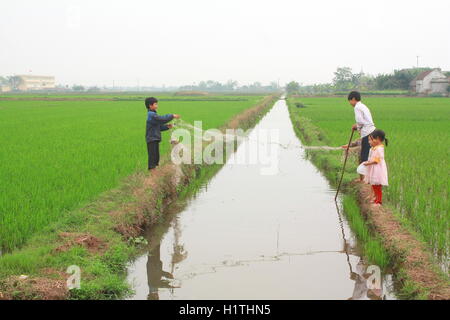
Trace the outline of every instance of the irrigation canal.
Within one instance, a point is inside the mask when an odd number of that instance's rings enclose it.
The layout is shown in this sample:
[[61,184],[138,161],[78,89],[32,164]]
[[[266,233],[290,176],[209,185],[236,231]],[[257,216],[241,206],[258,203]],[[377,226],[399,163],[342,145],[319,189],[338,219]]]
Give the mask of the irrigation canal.
[[[170,221],[148,230],[149,250],[129,265],[128,278],[136,293],[130,299],[364,299],[369,299],[367,292],[367,282],[360,277],[366,272],[367,265],[358,252],[358,244],[345,219],[334,200],[335,191],[321,174],[305,156],[305,150],[294,132],[285,101],[280,99],[249,134],[248,139],[277,148],[278,170],[277,174],[261,174],[268,168],[268,164],[238,164],[228,161],[223,167],[187,204],[181,211],[170,215]],[[394,299],[391,276],[382,273],[382,298]],[[279,144],[274,144],[259,138],[259,132],[279,129]],[[235,151],[235,159],[258,151],[242,144]]]

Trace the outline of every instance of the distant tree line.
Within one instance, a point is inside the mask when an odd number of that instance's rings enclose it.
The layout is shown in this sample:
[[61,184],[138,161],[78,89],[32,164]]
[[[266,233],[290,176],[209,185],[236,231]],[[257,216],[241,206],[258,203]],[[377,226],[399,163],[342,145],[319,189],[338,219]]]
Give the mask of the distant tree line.
[[10,76],[4,77],[0,76],[0,85],[6,86],[10,86],[11,88],[15,88],[18,83],[20,82],[18,77],[16,76]]
[[95,86],[93,86],[86,88],[84,86],[80,85],[73,85],[72,88],[73,91],[84,92],[82,91],[91,92],[98,92],[102,90],[99,87]]
[[8,85],[9,83],[8,79],[4,77],[0,76],[0,85]]
[[[210,80],[205,81],[200,81],[198,84],[186,85],[178,87],[171,87],[172,90],[187,91],[221,92],[272,92],[276,92],[281,90],[277,82],[273,81],[268,85],[264,85],[260,82],[256,82],[246,85],[240,85],[236,80],[229,80],[223,83],[218,81]],[[101,88],[96,86],[87,87],[80,84],[75,84],[70,87],[68,85],[60,87],[61,90],[79,92],[97,92],[109,89],[105,87]],[[16,76],[4,77],[0,76],[0,86],[10,86],[13,90],[17,90],[17,86],[21,80]],[[126,87],[130,90],[141,90],[141,88]]]
[[410,86],[410,82],[419,74],[424,71],[431,70],[431,68],[413,68],[396,70],[392,73],[386,74],[379,74],[375,76],[361,72],[357,73],[353,73],[352,69],[348,67],[339,67],[334,73],[334,77],[332,83],[328,83],[309,85],[304,86],[294,81],[287,84],[286,89],[289,94],[297,93],[304,94],[329,93],[352,90],[367,91],[396,90],[408,90]]
[[280,90],[277,82],[272,82],[268,85],[264,85],[259,82],[255,82],[251,84],[245,85],[240,85],[237,81],[233,80],[229,80],[223,83],[217,81],[211,80],[201,81],[197,84],[181,86],[178,90],[185,91],[194,91],[217,92],[229,92],[233,91],[250,92],[271,92]]

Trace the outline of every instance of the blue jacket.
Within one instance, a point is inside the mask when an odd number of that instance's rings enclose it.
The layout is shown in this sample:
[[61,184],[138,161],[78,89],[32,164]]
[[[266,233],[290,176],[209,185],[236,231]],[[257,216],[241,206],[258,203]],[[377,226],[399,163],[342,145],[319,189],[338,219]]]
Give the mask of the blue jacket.
[[169,114],[161,116],[156,113],[156,111],[150,111],[149,109],[148,113],[146,125],[146,139],[147,143],[157,141],[161,141],[161,132],[170,129],[165,124],[173,119],[173,114]]

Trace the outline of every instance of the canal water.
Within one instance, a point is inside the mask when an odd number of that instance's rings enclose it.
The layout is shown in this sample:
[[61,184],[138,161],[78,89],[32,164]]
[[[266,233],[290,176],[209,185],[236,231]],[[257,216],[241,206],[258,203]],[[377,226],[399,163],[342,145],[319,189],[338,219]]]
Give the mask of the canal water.
[[[305,150],[294,132],[285,101],[280,99],[248,135],[248,141],[258,141],[259,145],[271,146],[277,154],[276,172],[267,169],[268,163],[244,164],[229,160],[222,168],[179,212],[169,213],[167,222],[147,230],[146,234],[150,250],[130,264],[128,271],[128,280],[136,293],[130,299],[363,299],[376,298],[393,299],[391,275],[381,274],[382,290],[368,291],[368,282],[363,276],[368,266],[358,252],[357,242],[337,204],[334,200],[335,191],[321,174],[305,156]],[[244,143],[237,148],[234,155],[236,159],[257,151]],[[278,135],[268,135],[266,140],[260,138],[260,131],[278,130]]]

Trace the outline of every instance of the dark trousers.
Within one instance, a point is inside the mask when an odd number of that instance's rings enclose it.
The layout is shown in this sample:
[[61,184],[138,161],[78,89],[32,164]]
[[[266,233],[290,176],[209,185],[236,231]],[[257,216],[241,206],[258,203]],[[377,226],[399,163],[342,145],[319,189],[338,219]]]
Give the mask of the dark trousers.
[[367,161],[368,161],[369,151],[370,151],[369,136],[366,136],[362,138],[361,145],[360,159],[360,163]]
[[160,156],[159,149],[159,141],[154,141],[150,142],[147,142],[148,160],[148,170],[153,169],[157,166],[159,165]]

